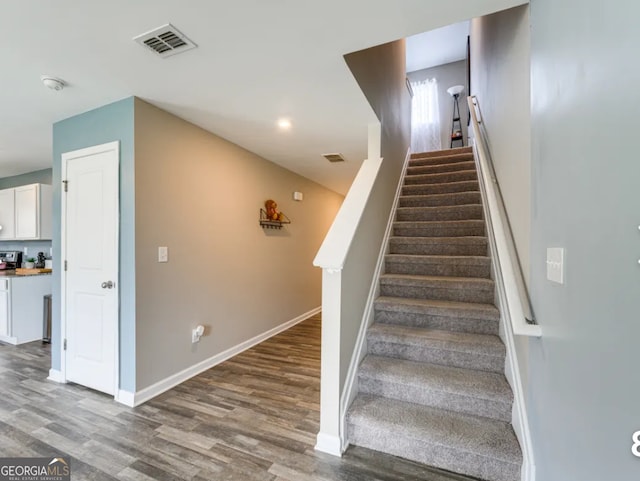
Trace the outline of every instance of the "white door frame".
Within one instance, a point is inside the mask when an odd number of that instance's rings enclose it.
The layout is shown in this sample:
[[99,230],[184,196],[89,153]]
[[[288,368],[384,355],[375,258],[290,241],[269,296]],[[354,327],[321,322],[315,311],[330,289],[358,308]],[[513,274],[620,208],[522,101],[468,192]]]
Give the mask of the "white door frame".
[[[67,173],[67,162],[70,160],[102,153],[115,151],[116,155],[117,171],[119,172],[120,157],[119,140],[103,144],[68,152],[61,153],[61,176],[62,180],[61,199],[61,257],[60,261],[61,279],[61,295],[60,308],[61,332],[60,345],[62,382],[67,382],[66,367],[66,351],[64,344],[67,334],[66,304],[67,294],[67,275],[64,269],[64,261],[67,257],[66,237],[67,219],[67,200],[64,189]],[[115,359],[114,399],[118,400],[119,386],[120,356],[119,350],[120,336],[120,320],[119,301],[120,297],[119,268],[119,218],[115,226],[115,240],[117,265],[115,270],[118,274],[116,278],[115,293],[118,300],[118,317],[115,328],[114,360]],[[120,212],[119,191],[116,201],[117,212]],[[118,175],[118,192],[119,190],[119,174]]]

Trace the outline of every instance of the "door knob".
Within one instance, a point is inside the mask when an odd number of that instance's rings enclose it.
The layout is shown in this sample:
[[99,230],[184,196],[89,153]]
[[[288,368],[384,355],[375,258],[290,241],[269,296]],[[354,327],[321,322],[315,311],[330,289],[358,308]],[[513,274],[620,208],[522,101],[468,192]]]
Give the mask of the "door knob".
[[114,287],[115,283],[112,281],[106,281],[101,284],[101,287],[104,289],[111,289]]

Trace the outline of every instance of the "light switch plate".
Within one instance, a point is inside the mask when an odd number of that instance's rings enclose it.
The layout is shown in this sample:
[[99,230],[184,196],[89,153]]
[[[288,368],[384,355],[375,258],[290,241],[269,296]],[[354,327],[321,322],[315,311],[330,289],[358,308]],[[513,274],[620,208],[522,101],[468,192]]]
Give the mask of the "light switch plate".
[[158,262],[168,262],[168,247],[164,246],[160,246],[159,248],[158,246]]
[[560,284],[564,284],[564,248],[547,248],[547,258],[546,262],[547,270],[547,279]]

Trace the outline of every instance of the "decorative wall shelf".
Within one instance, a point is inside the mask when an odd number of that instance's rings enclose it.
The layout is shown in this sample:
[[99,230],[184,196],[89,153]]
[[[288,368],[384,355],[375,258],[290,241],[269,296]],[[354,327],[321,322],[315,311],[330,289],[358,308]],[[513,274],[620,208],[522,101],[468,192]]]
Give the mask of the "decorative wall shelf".
[[292,223],[290,220],[284,213],[280,212],[284,220],[277,220],[269,219],[265,210],[260,208],[260,218],[259,223],[263,228],[272,229],[281,229],[283,225]]

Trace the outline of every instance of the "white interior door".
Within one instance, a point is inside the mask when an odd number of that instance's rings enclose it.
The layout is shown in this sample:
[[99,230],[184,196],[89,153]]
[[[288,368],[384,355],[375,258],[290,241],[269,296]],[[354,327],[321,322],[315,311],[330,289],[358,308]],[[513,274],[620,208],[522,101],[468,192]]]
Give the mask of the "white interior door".
[[117,394],[118,356],[118,242],[118,202],[119,192],[118,181],[119,149],[118,142],[112,143],[63,154],[63,177],[66,181],[66,190],[63,194],[63,259],[66,263],[63,286],[63,334],[66,338],[65,365],[65,376],[67,380],[110,394]]

